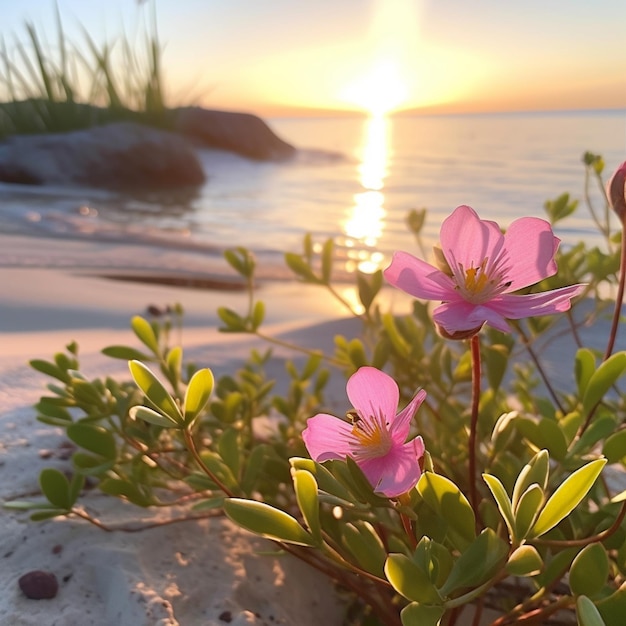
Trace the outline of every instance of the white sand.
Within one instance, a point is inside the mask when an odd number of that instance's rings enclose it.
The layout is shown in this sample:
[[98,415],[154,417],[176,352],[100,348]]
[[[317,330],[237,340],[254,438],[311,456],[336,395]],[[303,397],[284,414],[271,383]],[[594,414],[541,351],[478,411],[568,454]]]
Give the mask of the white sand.
[[[0,508],[2,519],[0,585],[0,624],[8,626],[174,626],[205,626],[230,624],[341,625],[346,608],[328,580],[291,556],[267,555],[275,549],[272,543],[239,530],[224,518],[178,523],[133,533],[104,531],[74,518],[31,523],[27,514]],[[26,365],[29,358],[49,358],[72,340],[79,342],[81,370],[94,377],[109,374],[128,379],[126,364],[98,354],[104,346],[123,342],[140,347],[129,329],[130,316],[143,313],[146,305],[181,302],[189,314],[181,342],[190,358],[219,372],[236,366],[256,342],[245,336],[216,333],[214,308],[224,303],[243,312],[246,298],[242,293],[203,291],[103,280],[87,276],[87,271],[3,267],[0,274],[3,295],[0,304],[0,465],[1,469],[0,500],[36,499],[38,474],[44,467],[70,468],[70,461],[62,458],[62,431],[37,422],[32,406],[44,392],[49,379]],[[270,306],[270,332],[285,334],[315,346],[331,345],[333,336],[345,321],[314,324],[337,317],[339,309],[313,297],[307,305],[302,299],[302,287],[289,282],[262,288],[261,293]],[[177,511],[146,511],[92,490],[81,501],[92,515],[111,525],[169,519]],[[26,599],[18,587],[19,576],[34,569],[54,572],[60,584],[56,598],[47,600]],[[283,379],[285,351],[278,351],[271,373]],[[297,301],[299,314],[292,308]]]

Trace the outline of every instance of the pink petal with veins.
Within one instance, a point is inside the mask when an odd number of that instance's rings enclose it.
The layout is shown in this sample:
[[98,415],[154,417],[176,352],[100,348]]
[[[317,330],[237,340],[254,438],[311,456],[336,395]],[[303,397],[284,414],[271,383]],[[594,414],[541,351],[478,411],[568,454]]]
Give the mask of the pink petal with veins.
[[513,221],[505,235],[505,248],[508,255],[508,264],[511,268],[507,278],[512,282],[507,291],[514,291],[533,284],[556,273],[557,267],[554,257],[561,241],[553,235],[551,227],[547,221],[538,218],[526,217]]
[[344,459],[351,454],[354,437],[352,433],[352,425],[336,417],[326,414],[319,414],[307,420],[307,425],[302,434],[303,440],[310,456],[315,461],[322,462],[333,459]]

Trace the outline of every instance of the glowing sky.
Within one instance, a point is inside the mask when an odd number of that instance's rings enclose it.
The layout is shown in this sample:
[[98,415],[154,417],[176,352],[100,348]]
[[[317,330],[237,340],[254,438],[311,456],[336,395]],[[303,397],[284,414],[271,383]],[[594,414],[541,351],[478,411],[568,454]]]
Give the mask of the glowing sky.
[[[83,41],[79,22],[97,42],[120,35],[122,26],[131,34],[147,18],[151,2],[156,2],[160,40],[165,46],[163,67],[172,104],[193,102],[211,107],[253,111],[260,114],[282,113],[291,108],[371,111],[420,108],[438,111],[475,111],[549,109],[626,108],[626,2],[622,0],[325,0],[149,0],[141,4],[133,0],[57,0],[67,35],[74,43]],[[24,21],[29,18],[50,42],[55,40],[54,0],[0,0],[1,31],[10,50],[13,34],[24,40]]]

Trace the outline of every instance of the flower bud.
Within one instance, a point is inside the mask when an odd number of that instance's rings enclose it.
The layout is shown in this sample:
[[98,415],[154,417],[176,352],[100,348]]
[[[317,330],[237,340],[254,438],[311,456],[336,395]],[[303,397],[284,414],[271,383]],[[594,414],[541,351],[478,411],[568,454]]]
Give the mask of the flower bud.
[[626,162],[623,162],[617,169],[612,176],[607,185],[607,194],[610,204],[622,223],[626,220]]
[[451,332],[446,331],[440,324],[436,324],[437,329],[439,333],[443,338],[453,340],[463,340],[468,339],[479,333],[483,325],[482,324],[474,329],[462,330]]

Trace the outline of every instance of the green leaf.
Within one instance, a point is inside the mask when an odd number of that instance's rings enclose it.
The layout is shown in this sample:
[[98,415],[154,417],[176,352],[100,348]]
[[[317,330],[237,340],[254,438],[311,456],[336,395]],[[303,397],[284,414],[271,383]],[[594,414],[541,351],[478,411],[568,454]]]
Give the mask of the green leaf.
[[115,464],[116,460],[114,459],[106,459],[103,457],[76,451],[72,456],[72,463],[75,471],[85,476],[101,476],[108,472]]
[[310,532],[315,539],[321,542],[321,529],[319,511],[318,486],[313,475],[309,472],[305,470],[296,470],[293,474],[293,483],[297,502],[305,522]]
[[604,443],[602,454],[606,457],[609,464],[626,461],[626,429],[623,429],[609,436]]
[[131,360],[150,361],[154,358],[150,355],[146,354],[134,348],[126,346],[114,345],[102,349],[102,354],[109,357],[128,361]]
[[449,577],[446,582],[440,590],[441,595],[445,597],[457,590],[468,587],[475,588],[491,577],[504,563],[508,555],[509,547],[492,529],[488,528],[481,532],[465,551],[459,557],[455,562]]
[[406,598],[410,600],[430,605],[441,605],[442,599],[437,590],[426,573],[413,562],[410,558],[403,554],[396,553],[389,555],[385,563],[384,571],[387,578],[396,591]]
[[579,626],[607,626],[595,605],[586,595],[580,595],[576,600],[577,619]]
[[183,416],[177,404],[169,393],[149,368],[139,361],[129,361],[129,368],[137,386],[143,391],[147,399],[153,407],[168,417],[178,425],[182,425],[184,422]]
[[39,483],[43,494],[52,505],[66,511],[70,511],[72,504],[70,497],[70,487],[69,482],[63,473],[58,470],[51,468],[47,468],[42,470],[39,476]]
[[430,580],[437,587],[443,586],[448,577],[454,564],[454,560],[449,550],[443,545],[433,540],[426,536],[422,536],[413,554],[412,559],[421,570],[428,574]]
[[66,430],[68,438],[84,449],[108,459],[115,459],[117,455],[117,447],[115,438],[112,432],[100,426],[83,422],[77,422],[68,426]]
[[626,369],[626,352],[622,351],[614,354],[601,364],[591,376],[584,392],[582,401],[584,414],[588,414],[595,405],[600,402],[606,393],[622,374]]
[[361,567],[370,573],[382,578],[384,575],[384,567],[387,556],[387,552],[380,538],[371,523],[361,520],[351,523],[347,523],[342,526],[342,541],[350,553],[356,560]]
[[57,365],[47,361],[39,359],[34,359],[29,361],[29,365],[34,369],[39,372],[59,380],[65,383],[69,382],[70,377],[67,371],[60,368]]
[[507,526],[511,540],[512,542],[516,536],[516,526],[513,512],[511,502],[505,489],[499,479],[495,476],[487,474],[483,474],[483,478],[487,484],[495,499],[499,510]]
[[218,450],[221,457],[235,477],[239,475],[241,456],[241,451],[239,433],[238,429],[234,428],[227,428],[222,434],[218,442]]
[[382,281],[383,277],[382,270],[378,270],[371,274],[365,274],[359,271],[356,274],[359,299],[365,310],[368,311],[377,294],[378,294],[382,286]]
[[541,557],[534,546],[528,545],[522,545],[515,550],[510,556],[505,566],[507,573],[513,576],[526,577],[534,576],[542,571],[544,564]]
[[468,501],[455,484],[446,477],[430,472],[424,472],[417,484],[418,491],[424,500],[433,511],[448,524],[448,530],[450,541],[460,550],[464,550],[475,538],[475,518],[474,513]]
[[43,422],[52,425],[66,427],[73,422],[72,416],[68,410],[62,407],[47,401],[44,397],[35,405],[35,409],[42,414],[38,416],[38,419]]
[[84,486],[85,482],[85,477],[81,474],[75,473],[69,483],[69,489],[68,493],[71,506],[74,506],[79,495]]
[[241,247],[237,247],[236,249],[226,250],[224,254],[225,259],[233,269],[246,278],[251,278],[254,272],[255,263],[254,258],[250,252],[245,248]]
[[148,407],[140,406],[134,406],[129,409],[129,416],[133,419],[139,419],[155,425],[167,428],[178,428],[182,425],[171,419],[171,418],[153,410]]
[[596,605],[606,625],[607,626],[623,626],[624,615],[626,615],[626,582],[624,582],[616,591],[606,598],[597,601]]
[[134,316],[131,320],[131,328],[142,343],[147,347],[157,356],[159,356],[160,352],[158,341],[151,324],[143,318],[139,316]]
[[151,506],[155,502],[150,498],[146,497],[138,487],[138,486],[129,481],[120,479],[108,478],[99,483],[99,487],[102,492],[113,496],[125,499],[137,506],[146,507]]
[[309,282],[319,284],[320,282],[319,278],[316,276],[307,263],[300,255],[287,252],[284,257],[287,266],[297,275],[306,282]]
[[256,330],[260,327],[264,320],[265,316],[265,304],[261,301],[256,301],[252,311],[251,320],[252,330]]
[[404,607],[400,613],[401,621],[403,626],[439,626],[442,617],[445,611],[444,607],[424,605],[414,602]]
[[226,332],[247,332],[247,327],[246,322],[243,317],[233,310],[226,307],[219,307],[217,310],[218,317],[223,321],[227,328],[220,328],[221,331]]
[[553,225],[558,221],[570,215],[576,208],[578,204],[577,200],[570,200],[570,195],[567,193],[563,193],[553,201],[549,200],[545,202],[544,207],[549,217],[550,221]]
[[571,512],[585,497],[606,463],[606,459],[597,459],[580,468],[568,477],[557,489],[547,502],[530,532],[532,536],[537,537],[549,531],[571,513]]
[[578,596],[583,595],[591,597],[597,596],[602,590],[607,580],[609,573],[609,561],[607,553],[604,547],[601,543],[593,543],[584,547],[574,559],[571,566],[569,574],[569,581],[570,587],[573,593]]
[[333,255],[334,243],[332,239],[327,239],[323,246],[321,257],[321,273],[323,281],[328,284],[330,282],[332,270],[333,259]]
[[68,511],[66,510],[56,509],[58,510],[50,510],[33,513],[30,517],[30,521],[42,521],[56,517],[60,516],[67,515]]
[[534,483],[527,488],[520,498],[515,511],[515,521],[517,534],[517,538],[520,542],[525,539],[536,520],[540,512],[544,499],[544,493],[538,484]]
[[365,349],[361,340],[356,338],[354,338],[348,343],[347,348],[348,355],[350,359],[351,364],[356,368],[367,365],[367,358],[365,353]]
[[316,545],[314,538],[290,515],[265,503],[237,498],[229,498],[224,501],[224,510],[227,516],[235,523],[247,530],[270,539],[311,547]]
[[604,414],[599,416],[594,417],[590,425],[570,449],[569,453],[571,457],[575,457],[584,454],[592,449],[598,442],[607,437],[616,430],[617,424],[616,418],[611,414]]
[[179,346],[175,346],[168,351],[166,358],[167,371],[169,374],[169,379],[174,386],[180,380],[183,358],[183,349]]
[[567,451],[567,443],[565,437],[558,424],[555,420],[548,418],[542,418],[537,421],[529,418],[519,418],[515,420],[515,426],[526,439],[537,448],[543,449],[547,449],[552,457],[558,460],[563,460]]
[[310,459],[298,457],[292,457],[289,461],[291,466],[296,470],[305,470],[311,473],[315,478],[319,489],[329,494],[331,494],[344,501],[350,502],[352,498],[349,490],[327,469],[322,465]]
[[549,456],[548,451],[544,449],[539,451],[521,470],[515,484],[512,497],[512,504],[515,509],[522,494],[534,483],[538,484],[541,489],[545,490],[548,482],[549,468]]
[[579,395],[582,399],[587,388],[589,382],[596,368],[595,358],[593,352],[587,348],[582,348],[577,351],[575,358],[575,377]]
[[214,376],[210,369],[206,368],[196,371],[190,380],[185,392],[184,403],[184,421],[186,425],[190,425],[204,408],[209,400],[214,384]]

